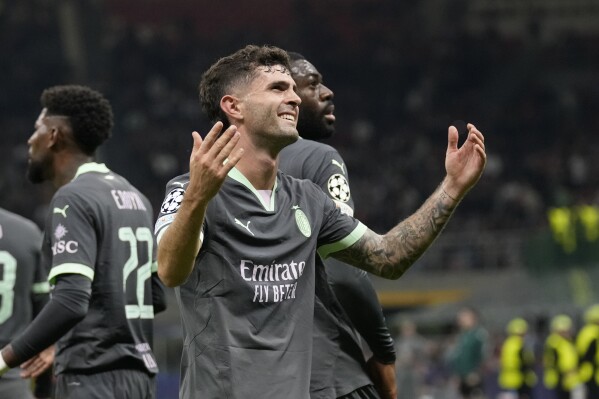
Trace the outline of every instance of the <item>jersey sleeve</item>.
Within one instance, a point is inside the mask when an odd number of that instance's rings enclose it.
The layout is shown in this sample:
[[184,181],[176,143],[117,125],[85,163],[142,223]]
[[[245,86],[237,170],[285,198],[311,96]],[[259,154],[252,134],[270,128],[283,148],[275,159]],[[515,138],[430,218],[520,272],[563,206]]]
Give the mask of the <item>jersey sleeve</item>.
[[[323,192],[333,200],[343,213],[353,216],[354,212],[354,204],[350,189],[349,178],[345,163],[339,152],[332,147],[326,146],[326,151],[318,155],[320,162],[317,170],[305,175],[314,177],[310,178],[321,188]],[[313,167],[314,162],[305,162],[304,167]]]
[[[48,273],[41,261],[41,254],[38,250],[35,257],[34,274],[33,283],[31,289],[31,300],[34,316],[38,314],[48,301],[49,299],[50,286],[48,282]],[[34,238],[36,247],[41,249],[42,235],[38,229],[36,236]]]
[[367,230],[367,227],[359,221],[343,212],[330,198],[326,197],[324,193],[320,192],[323,197],[324,205],[323,223],[321,229],[318,240],[318,253],[324,260],[333,253],[348,248],[360,239]]
[[85,199],[69,191],[65,191],[56,195],[50,206],[49,229],[46,233],[50,243],[52,254],[52,260],[48,279],[52,284],[59,274],[80,274],[93,281],[95,270],[95,261],[97,253],[97,240],[96,227],[93,222],[92,210]]
[[155,226],[154,232],[157,242],[159,242],[163,234],[174,220],[182,201],[189,181],[188,175],[184,175],[173,179],[167,183],[165,197],[161,205]]

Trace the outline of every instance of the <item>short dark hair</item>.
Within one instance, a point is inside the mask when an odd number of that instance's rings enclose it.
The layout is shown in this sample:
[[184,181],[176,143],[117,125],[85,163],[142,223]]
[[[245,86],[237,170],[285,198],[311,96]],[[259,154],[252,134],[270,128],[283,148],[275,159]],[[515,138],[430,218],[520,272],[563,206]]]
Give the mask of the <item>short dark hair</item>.
[[98,147],[111,136],[113,125],[113,114],[111,106],[107,99],[100,93],[86,86],[74,85],[62,85],[48,88],[41,94],[41,105],[47,109],[47,115],[63,116],[68,117],[75,142],[84,153],[92,155]]
[[224,95],[236,85],[242,82],[249,83],[256,73],[257,67],[281,65],[290,71],[290,64],[289,57],[286,51],[274,46],[265,45],[261,46],[251,45],[247,46],[228,56],[221,58],[208,69],[202,76],[199,86],[199,95],[201,106],[211,122],[215,123],[220,120],[226,129],[229,125],[227,118],[220,106],[220,101]]

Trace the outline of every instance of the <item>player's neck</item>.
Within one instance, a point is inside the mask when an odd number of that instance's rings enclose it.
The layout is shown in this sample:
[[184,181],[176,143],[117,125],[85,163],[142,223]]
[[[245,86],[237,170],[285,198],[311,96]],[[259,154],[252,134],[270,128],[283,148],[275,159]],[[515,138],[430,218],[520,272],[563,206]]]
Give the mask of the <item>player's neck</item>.
[[58,189],[71,181],[75,176],[80,166],[93,161],[93,157],[79,152],[75,153],[71,152],[65,152],[55,157],[55,165],[54,163],[55,171],[54,178],[52,179],[52,183],[56,190]]
[[255,153],[253,154],[244,153],[243,157],[236,166],[239,171],[246,177],[255,189],[260,190],[272,190],[274,186],[276,178],[278,159],[266,154]]

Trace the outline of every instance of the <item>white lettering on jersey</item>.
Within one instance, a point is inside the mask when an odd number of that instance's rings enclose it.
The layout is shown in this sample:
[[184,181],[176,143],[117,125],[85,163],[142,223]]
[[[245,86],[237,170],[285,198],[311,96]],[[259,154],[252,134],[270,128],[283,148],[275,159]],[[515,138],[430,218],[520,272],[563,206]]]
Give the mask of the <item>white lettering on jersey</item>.
[[139,194],[133,191],[117,190],[111,190],[112,196],[116,204],[118,209],[131,210],[147,210]]
[[68,231],[65,226],[59,223],[56,228],[54,234],[56,241],[52,246],[53,255],[55,255],[66,252],[73,254],[78,251],[78,242],[71,240],[61,240],[67,235]]
[[297,280],[303,273],[306,263],[305,261],[299,262],[292,261],[289,263],[274,263],[267,265],[254,264],[251,260],[241,260],[240,267],[240,273],[243,279],[247,281],[273,282],[278,281],[286,281]]
[[75,241],[72,240],[68,241],[62,240],[58,240],[60,241],[57,241],[53,244],[52,249],[53,255],[55,255],[66,252],[69,253],[73,254],[77,252],[79,243]]
[[[268,284],[254,284],[254,293],[252,302],[280,302],[289,299],[295,299],[295,293],[298,279],[302,276],[307,262],[298,262],[292,261],[288,263],[276,263],[274,262],[269,265],[256,264],[250,260],[242,260],[240,264],[240,273],[242,278],[246,281],[254,283],[259,282]],[[272,283],[284,282],[281,284],[272,284]]]

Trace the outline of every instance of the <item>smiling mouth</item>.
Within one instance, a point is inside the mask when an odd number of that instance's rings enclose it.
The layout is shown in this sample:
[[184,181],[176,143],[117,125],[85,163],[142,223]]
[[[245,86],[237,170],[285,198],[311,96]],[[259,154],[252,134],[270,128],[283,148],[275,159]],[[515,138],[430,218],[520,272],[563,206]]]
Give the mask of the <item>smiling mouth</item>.
[[288,121],[295,122],[296,120],[295,116],[288,114],[281,114],[283,115],[279,115],[279,118],[283,119]]

